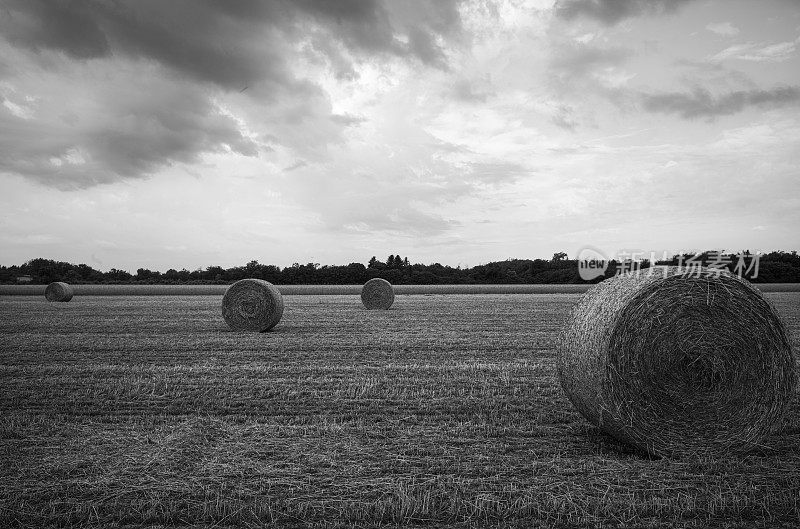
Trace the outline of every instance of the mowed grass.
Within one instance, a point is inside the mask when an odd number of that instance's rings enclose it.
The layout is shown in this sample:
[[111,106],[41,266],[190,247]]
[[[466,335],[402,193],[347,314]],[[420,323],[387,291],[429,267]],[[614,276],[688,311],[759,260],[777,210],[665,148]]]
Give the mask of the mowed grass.
[[[458,285],[392,285],[396,294],[414,294],[418,295],[437,294],[577,294],[586,292],[592,286],[588,284],[462,284]],[[154,285],[129,283],[127,284],[71,284],[75,296],[155,296],[178,295],[224,295],[230,284],[180,284]],[[275,285],[283,295],[360,295],[363,284],[352,285]],[[6,285],[0,285],[0,296],[44,296],[46,285]],[[800,283],[767,283],[756,285],[763,292],[800,292]]]
[[[795,398],[783,434],[774,436],[765,450],[743,457],[714,460],[653,460],[624,448],[585,423],[562,394],[555,373],[554,340],[578,295],[464,295],[398,296],[391,311],[365,311],[358,296],[288,296],[283,320],[271,333],[255,334],[230,332],[220,316],[220,296],[77,297],[67,304],[48,303],[39,297],[3,297],[0,305],[0,526],[132,525],[285,526],[393,526],[423,524],[443,526],[574,527],[585,526],[796,527],[800,522],[800,406]],[[796,355],[800,322],[800,293],[767,294],[788,322]]]

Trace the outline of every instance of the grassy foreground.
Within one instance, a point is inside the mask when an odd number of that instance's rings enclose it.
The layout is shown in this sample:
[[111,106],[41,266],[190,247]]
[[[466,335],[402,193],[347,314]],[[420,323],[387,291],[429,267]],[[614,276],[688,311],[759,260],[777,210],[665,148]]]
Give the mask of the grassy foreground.
[[[794,527],[800,525],[800,409],[796,398],[783,435],[772,437],[769,450],[734,459],[692,461],[652,460],[627,450],[585,423],[563,396],[554,373],[554,339],[577,294],[400,296],[390,312],[365,311],[354,296],[288,296],[283,320],[273,332],[261,334],[230,333],[219,314],[220,296],[124,297],[77,297],[67,304],[48,303],[38,297],[0,297],[0,526],[135,525],[256,526],[390,526],[423,524],[444,526],[573,527],[587,526]],[[767,294],[789,323],[796,355],[800,328],[800,293]]]

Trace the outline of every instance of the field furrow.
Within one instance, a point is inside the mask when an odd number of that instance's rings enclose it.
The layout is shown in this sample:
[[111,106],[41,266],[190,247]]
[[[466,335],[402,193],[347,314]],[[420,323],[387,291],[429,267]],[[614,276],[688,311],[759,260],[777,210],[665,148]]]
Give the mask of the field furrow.
[[[578,295],[400,295],[390,311],[365,311],[358,296],[287,296],[283,321],[270,333],[234,333],[220,317],[220,296],[80,297],[67,304],[48,303],[39,297],[1,297],[0,311],[0,526],[180,524],[187,522],[223,526],[391,526],[421,523],[473,526],[662,526],[791,527],[800,524],[800,407],[796,399],[782,433],[774,435],[763,451],[744,457],[716,460],[653,460],[621,446],[586,423],[563,396],[555,372],[554,342]],[[800,293],[767,294],[788,324],[796,354],[800,343]]]

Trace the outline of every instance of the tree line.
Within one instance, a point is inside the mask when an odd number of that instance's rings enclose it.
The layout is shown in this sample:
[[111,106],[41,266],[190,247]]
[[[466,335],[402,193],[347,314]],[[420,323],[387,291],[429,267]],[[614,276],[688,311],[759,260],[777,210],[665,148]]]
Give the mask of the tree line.
[[[566,253],[558,252],[550,259],[509,259],[470,267],[450,266],[437,263],[429,264],[411,263],[408,258],[393,254],[382,261],[373,256],[366,264],[356,262],[345,265],[322,265],[318,263],[296,264],[283,268],[253,260],[244,265],[227,268],[212,266],[197,270],[171,269],[163,272],[140,268],[134,274],[115,268],[105,272],[97,270],[86,264],[74,264],[42,258],[33,259],[21,265],[0,266],[0,283],[13,284],[29,276],[31,284],[47,284],[56,280],[76,284],[131,283],[154,284],[227,284],[245,278],[259,278],[278,284],[360,284],[378,276],[395,284],[553,284],[598,282],[630,267],[630,263],[611,259],[604,274],[591,281],[584,281],[579,274],[578,261],[567,257]],[[767,283],[786,282],[800,282],[800,255],[796,252],[776,251],[758,256],[749,253],[739,254],[722,254],[724,267],[755,282]],[[708,265],[716,261],[719,268],[720,255],[712,252],[692,255],[676,255],[669,259],[652,262],[643,259],[637,265],[644,268],[654,265],[677,265],[688,266],[690,262]]]

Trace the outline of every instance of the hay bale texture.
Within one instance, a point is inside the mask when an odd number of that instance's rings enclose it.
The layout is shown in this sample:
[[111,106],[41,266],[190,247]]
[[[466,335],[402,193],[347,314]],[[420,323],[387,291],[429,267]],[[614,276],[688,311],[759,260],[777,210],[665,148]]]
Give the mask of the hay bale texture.
[[624,275],[603,281],[586,293],[575,308],[558,344],[558,372],[563,390],[584,418],[619,440],[657,456],[723,455],[729,452],[744,452],[762,444],[768,434],[780,423],[795,389],[795,363],[785,328],[774,309],[753,286],[730,273],[704,269],[689,271],[675,267],[662,267],[652,274]]
[[51,302],[68,302],[72,299],[74,292],[72,288],[69,284],[62,282],[52,282],[45,288],[45,298]]
[[284,308],[284,303],[280,291],[272,284],[266,281],[257,279],[243,279],[232,284],[225,292],[222,302],[222,313],[226,322],[233,330],[242,331],[256,331],[263,332],[272,329],[281,319]]
[[392,285],[386,280],[379,278],[372,278],[363,285],[361,293],[361,298],[363,303],[366,308],[371,310],[376,309],[381,309],[386,310],[390,308],[394,301],[394,291]]

